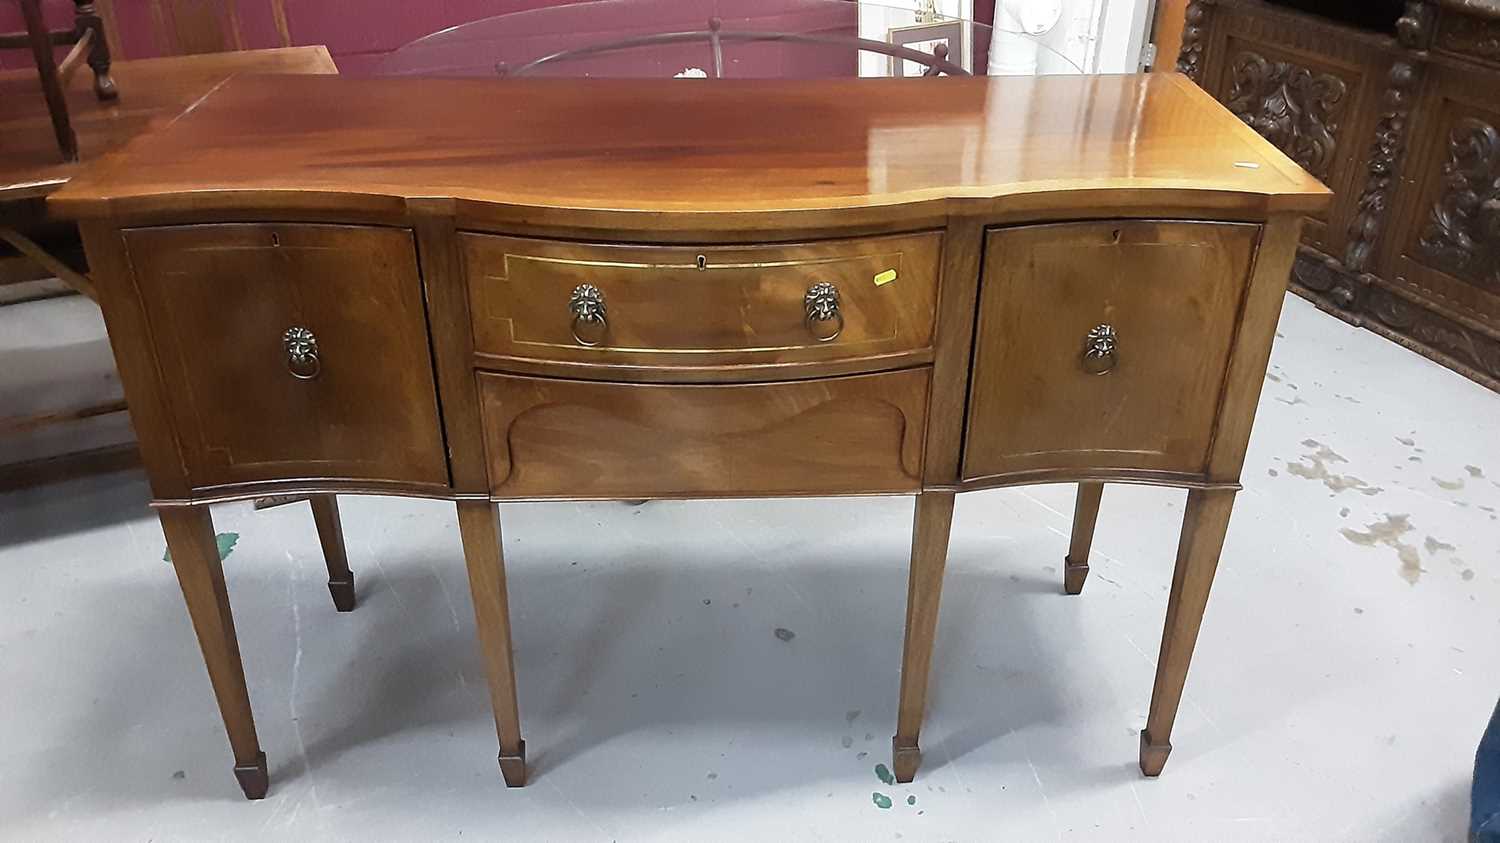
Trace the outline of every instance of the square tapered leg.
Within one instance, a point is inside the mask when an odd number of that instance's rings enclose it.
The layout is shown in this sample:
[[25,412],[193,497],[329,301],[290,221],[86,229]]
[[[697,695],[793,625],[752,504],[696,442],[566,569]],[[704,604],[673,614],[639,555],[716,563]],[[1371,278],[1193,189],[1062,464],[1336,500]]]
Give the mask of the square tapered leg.
[[266,795],[269,783],[265,756],[259,746],[213,525],[207,506],[162,508],[158,512],[170,554],[219,707],[234,757],[234,772],[247,799],[260,799]]
[[332,495],[319,495],[309,498],[328,573],[328,588],[337,612],[351,612],[356,606],[354,576],[348,565],[347,554],[336,497]]
[[1066,594],[1077,595],[1081,592],[1089,572],[1089,560],[1104,484],[1096,482],[1082,482],[1078,485],[1069,551],[1064,561],[1064,589]]
[[1160,774],[1172,749],[1170,736],[1181,699],[1192,655],[1226,534],[1235,494],[1231,489],[1190,490],[1184,517],[1146,729],[1140,735],[1140,767],[1145,776],[1154,777]]
[[901,782],[911,782],[920,764],[919,734],[924,716],[932,652],[934,641],[954,503],[954,492],[923,492],[917,498],[915,508],[897,732],[893,739],[893,765],[895,778]]
[[488,682],[500,746],[499,763],[506,784],[512,788],[525,784],[525,743],[521,740],[507,590],[502,549],[498,506],[488,501],[461,500],[457,504],[460,528],[476,618],[476,625]]

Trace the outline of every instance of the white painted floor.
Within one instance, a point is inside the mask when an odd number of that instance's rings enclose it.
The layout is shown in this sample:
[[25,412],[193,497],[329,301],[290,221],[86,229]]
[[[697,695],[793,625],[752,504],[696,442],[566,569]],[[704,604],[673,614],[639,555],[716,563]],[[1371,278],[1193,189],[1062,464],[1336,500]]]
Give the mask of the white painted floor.
[[502,786],[451,504],[346,498],[343,514],[362,604],[352,616],[332,611],[310,516],[302,505],[255,513],[245,504],[215,508],[219,531],[240,535],[225,565],[273,791],[262,803],[241,800],[209,686],[140,476],[115,476],[0,497],[0,836],[13,840],[402,839],[587,840],[1462,840],[1473,752],[1500,688],[1500,397],[1369,333],[1354,330],[1290,298],[1225,553],[1164,776],[1145,781],[1135,769],[1184,493],[1109,486],[1090,580],[1081,598],[1059,592],[1073,490],[1062,486],[968,494],[957,508],[925,745],[927,763],[912,786],[878,781],[894,727],[911,507],[910,499],[507,505],[504,510],[523,718],[533,778],[522,791]]

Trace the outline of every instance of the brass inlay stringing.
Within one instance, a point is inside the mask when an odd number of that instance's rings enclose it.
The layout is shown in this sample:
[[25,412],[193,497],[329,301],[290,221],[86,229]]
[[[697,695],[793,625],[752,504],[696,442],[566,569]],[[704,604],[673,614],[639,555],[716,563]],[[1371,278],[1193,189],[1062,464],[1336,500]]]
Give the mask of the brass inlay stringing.
[[691,263],[610,261],[515,254],[507,253],[504,257],[507,268],[506,276],[486,276],[498,280],[508,280],[509,274],[508,265],[512,259],[516,260],[576,266],[636,269],[674,269],[678,270],[723,269],[750,269],[822,265],[870,259],[893,257],[899,262],[905,253],[899,251],[892,253],[851,254],[819,258],[771,261],[758,261],[709,264],[706,259],[701,263],[696,258]]

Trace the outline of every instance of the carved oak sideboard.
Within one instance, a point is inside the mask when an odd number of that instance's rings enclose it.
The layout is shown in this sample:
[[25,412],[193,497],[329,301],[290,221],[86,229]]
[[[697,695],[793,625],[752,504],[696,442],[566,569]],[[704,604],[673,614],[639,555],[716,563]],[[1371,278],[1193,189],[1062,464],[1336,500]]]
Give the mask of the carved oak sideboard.
[[954,497],[965,490],[1026,483],[1078,483],[1078,504],[1063,588],[1080,591],[1104,484],[1142,482],[1190,489],[1140,763],[1147,776],[1159,774],[1228,521],[1303,216],[1324,211],[1328,191],[1182,76],[784,82],[362,80],[307,77],[236,77],[170,126],[91,167],[50,200],[56,211],[79,219],[161,521],[247,797],[264,796],[268,785],[207,504],[273,494],[311,494],[336,608],[354,608],[354,584],[339,532],[336,494],[391,494],[455,500],[507,784],[522,785],[525,772],[497,502],[515,500],[898,494],[916,497],[894,769],[903,782],[914,776]]
[[1331,17],[1293,10],[1267,0],[1196,0],[1189,7],[1179,68],[1332,189],[1337,197],[1328,212],[1309,218],[1293,277],[1295,290],[1332,314],[1380,333],[1490,388],[1500,390],[1500,0],[1376,0],[1349,4],[1338,12],[1313,0],[1283,0],[1287,4],[1328,11]]

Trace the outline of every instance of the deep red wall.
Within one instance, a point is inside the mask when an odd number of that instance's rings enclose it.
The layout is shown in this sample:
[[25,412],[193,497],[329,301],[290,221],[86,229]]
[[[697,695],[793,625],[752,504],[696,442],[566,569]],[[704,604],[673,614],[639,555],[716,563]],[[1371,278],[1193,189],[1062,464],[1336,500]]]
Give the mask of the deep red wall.
[[[534,8],[562,5],[571,0],[283,0],[292,44],[326,44],[344,72],[358,72],[374,64],[380,55],[437,30],[478,19]],[[162,31],[150,0],[112,0],[117,39],[124,58],[146,58],[174,52],[171,34]],[[208,0],[196,0],[211,10],[204,17],[217,13],[227,43],[237,21],[241,45],[246,49],[282,46],[271,0],[237,0],[232,4]],[[49,25],[59,28],[69,27],[74,13],[72,0],[43,0],[42,6]],[[21,31],[23,27],[18,5],[12,0],[0,0],[0,32]],[[0,50],[0,67],[30,67],[27,51]],[[173,2],[164,0],[155,4],[163,16],[160,22],[170,30],[176,22],[172,16]],[[238,20],[230,21],[230,7]]]
[[[292,45],[326,44],[343,73],[354,75],[369,72],[386,53],[430,33],[471,21],[529,9],[565,5],[577,0],[281,0]],[[282,46],[272,0],[102,0],[101,7],[107,3],[112,10],[120,58],[143,58],[184,51],[172,32],[206,22],[212,38],[221,38],[226,48],[232,48],[235,31],[243,49]],[[63,28],[71,24],[73,5],[72,0],[43,0],[43,9],[50,25]],[[0,0],[0,31],[18,31],[22,26],[18,5],[11,0]],[[27,51],[0,51],[0,67],[30,67]],[[744,4],[748,7],[771,12],[797,7],[800,0],[767,0]],[[975,0],[976,19],[992,20],[994,0]],[[630,7],[616,7],[600,17],[631,13]],[[638,16],[628,22],[634,26],[651,24]],[[987,43],[978,45],[981,68]],[[182,20],[174,18],[173,9],[184,9]],[[855,19],[855,9],[849,9],[849,26]]]

